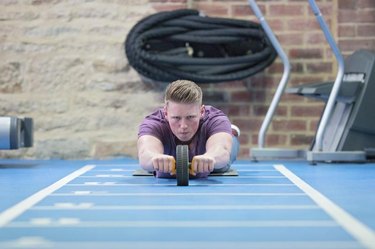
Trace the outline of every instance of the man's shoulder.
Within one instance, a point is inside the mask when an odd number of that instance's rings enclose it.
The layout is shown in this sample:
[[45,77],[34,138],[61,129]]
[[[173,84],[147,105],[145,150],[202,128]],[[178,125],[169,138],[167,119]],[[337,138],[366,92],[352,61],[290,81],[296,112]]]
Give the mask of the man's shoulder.
[[166,121],[165,118],[164,113],[162,108],[160,108],[156,109],[156,110],[145,117],[145,121],[149,120],[161,122],[162,123]]
[[145,135],[152,135],[161,139],[161,137],[162,137],[168,133],[168,123],[165,118],[164,113],[162,108],[156,110],[152,113],[146,116],[142,122],[139,127],[139,131],[138,135],[140,136]]
[[222,116],[226,117],[226,114],[221,110],[213,106],[209,105],[208,105],[206,106],[205,107],[205,112],[206,116],[208,119]]
[[164,127],[167,127],[168,123],[164,115],[163,109],[161,107],[150,114],[146,116],[142,122],[141,121],[140,127],[143,128],[162,129],[162,130],[166,128]]

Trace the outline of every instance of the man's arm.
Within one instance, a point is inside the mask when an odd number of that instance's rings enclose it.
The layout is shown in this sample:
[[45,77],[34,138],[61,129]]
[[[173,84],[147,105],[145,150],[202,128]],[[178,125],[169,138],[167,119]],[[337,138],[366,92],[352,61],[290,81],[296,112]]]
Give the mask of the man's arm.
[[138,138],[137,146],[138,150],[138,157],[140,165],[143,169],[150,172],[157,171],[168,173],[172,172],[174,165],[175,161],[173,157],[168,155],[164,155],[164,150],[163,145],[159,139],[153,136],[149,135],[144,135]]
[[201,172],[199,173],[211,172],[215,169],[220,169],[227,166],[230,161],[230,156],[232,145],[232,135],[224,132],[220,132],[213,135],[207,140],[206,145],[206,153],[202,155],[196,156],[193,159],[192,168],[195,173]]
[[224,132],[220,132],[213,135],[207,140],[206,145],[206,151],[205,155],[208,155],[214,157],[215,161],[214,169],[219,169],[227,166],[230,161],[230,156],[232,145],[232,135]]

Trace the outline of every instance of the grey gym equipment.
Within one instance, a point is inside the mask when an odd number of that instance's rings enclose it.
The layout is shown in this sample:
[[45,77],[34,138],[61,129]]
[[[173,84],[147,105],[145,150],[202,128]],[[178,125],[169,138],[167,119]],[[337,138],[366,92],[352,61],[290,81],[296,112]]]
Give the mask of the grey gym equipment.
[[[334,82],[315,83],[285,90],[286,83],[282,81],[279,85],[261,128],[259,135],[259,148],[251,150],[251,157],[256,160],[263,157],[268,158],[306,158],[310,163],[321,162],[365,162],[368,158],[373,156],[375,145],[375,114],[371,110],[375,105],[375,99],[371,96],[375,91],[375,55],[374,51],[359,50],[355,52],[344,61],[340,51],[332,36],[315,0],[309,0],[310,6],[338,63],[338,72]],[[320,120],[315,139],[309,151],[297,150],[269,149],[264,149],[264,141],[265,133],[271,121],[281,95],[286,92],[320,99],[326,101],[326,106]],[[284,56],[280,45],[274,37],[271,29],[265,29],[283,62],[284,66],[284,75],[287,73],[285,68],[289,68],[289,62],[281,56]],[[268,26],[256,5],[255,1],[249,0],[250,5],[256,15],[262,24],[263,28]]]
[[[372,96],[375,92],[375,51],[363,50],[358,50],[345,59],[342,84],[339,90],[333,107],[320,141],[316,138],[309,152],[307,152],[307,160],[312,162],[317,161],[354,161],[363,162],[367,159],[373,157],[375,146],[375,113],[372,109],[375,105],[375,98]],[[335,85],[333,82],[322,82],[289,89],[286,92],[297,94],[312,98],[317,98],[324,101],[330,98],[330,93]]]
[[33,147],[33,119],[27,117],[23,118],[15,117],[9,116],[11,117],[0,117],[0,150],[14,150],[18,149],[22,147]]
[[[365,52],[357,51],[345,61],[344,60],[339,49],[332,36],[315,1],[309,0],[312,9],[336,58],[338,65],[338,72],[327,100],[325,108],[319,124],[313,148],[307,152],[307,160],[311,162],[326,161],[357,162],[366,162],[366,151],[370,151],[375,145],[373,137],[374,135],[374,126],[368,130],[368,126],[375,123],[374,115],[369,110],[372,99],[371,95],[373,92],[371,84],[373,82],[374,62],[371,58],[371,52]],[[339,94],[340,90],[344,93],[347,87],[341,87],[349,84],[353,84],[362,85],[362,91],[353,94],[354,100],[350,103],[340,102]],[[361,54],[368,54],[362,56]]]
[[264,120],[259,131],[258,138],[258,148],[252,148],[250,152],[252,160],[257,160],[261,158],[301,158],[305,157],[305,150],[299,150],[279,148],[265,148],[265,143],[266,133],[272,121],[274,114],[282,96],[285,90],[289,79],[291,68],[288,57],[285,53],[276,37],[264,17],[255,0],[248,0],[249,5],[258,19],[261,25],[275,49],[282,62],[283,66],[283,74],[267,112]]

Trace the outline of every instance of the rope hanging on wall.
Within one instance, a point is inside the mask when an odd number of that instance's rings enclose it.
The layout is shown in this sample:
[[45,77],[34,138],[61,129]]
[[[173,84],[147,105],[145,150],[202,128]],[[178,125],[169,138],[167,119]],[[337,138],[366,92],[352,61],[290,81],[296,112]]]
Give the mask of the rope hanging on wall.
[[179,79],[193,80],[197,83],[216,83],[244,79],[261,71],[270,65],[276,59],[276,53],[260,25],[250,21],[221,18],[213,18],[201,15],[197,10],[185,9],[161,12],[147,17],[138,22],[130,31],[125,42],[125,51],[130,64],[139,74],[154,81],[163,82],[169,82]]

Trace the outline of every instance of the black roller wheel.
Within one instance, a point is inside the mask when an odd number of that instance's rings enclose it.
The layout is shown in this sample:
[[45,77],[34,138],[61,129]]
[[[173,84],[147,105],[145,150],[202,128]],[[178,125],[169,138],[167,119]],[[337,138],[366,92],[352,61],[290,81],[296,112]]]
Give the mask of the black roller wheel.
[[189,184],[189,155],[188,146],[186,145],[178,145],[176,148],[176,172],[177,186],[188,186]]

